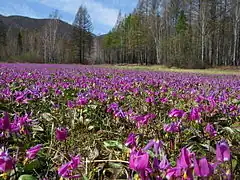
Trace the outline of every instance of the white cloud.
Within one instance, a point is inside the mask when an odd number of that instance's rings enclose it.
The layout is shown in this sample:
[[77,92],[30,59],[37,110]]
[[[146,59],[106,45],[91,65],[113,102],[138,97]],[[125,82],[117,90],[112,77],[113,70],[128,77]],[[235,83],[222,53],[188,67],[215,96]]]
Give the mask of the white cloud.
[[96,1],[97,0],[61,0],[55,1],[57,0],[39,0],[39,2],[47,6],[58,9],[64,11],[73,15],[75,15],[78,9],[81,4],[85,5],[88,10],[89,13],[93,22],[93,24],[100,24],[105,25],[111,27],[113,27],[116,21],[118,14],[118,9],[110,8],[109,8],[105,6],[101,3]]
[[0,14],[7,15],[5,16],[14,15],[29,16],[34,18],[38,18],[38,17],[35,12],[35,11],[30,8],[27,4],[23,3],[19,4],[15,3],[11,3],[10,2],[6,3],[6,5],[0,7]]

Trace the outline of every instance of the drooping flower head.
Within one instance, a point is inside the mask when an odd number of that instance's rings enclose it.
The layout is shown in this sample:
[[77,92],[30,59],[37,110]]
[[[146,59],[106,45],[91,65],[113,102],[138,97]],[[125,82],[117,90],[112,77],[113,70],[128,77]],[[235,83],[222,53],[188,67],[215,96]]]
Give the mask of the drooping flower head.
[[196,108],[192,108],[189,115],[188,119],[191,121],[199,121],[201,117],[199,110]]
[[2,171],[4,173],[8,171],[13,169],[14,165],[14,163],[12,157],[6,152],[2,152],[0,156],[0,171]]
[[206,127],[205,128],[206,133],[210,136],[212,136],[212,137],[217,135],[217,131],[215,130],[213,125],[209,123],[208,123]]
[[230,150],[228,143],[224,140],[223,140],[219,142],[218,142],[216,146],[216,157],[217,161],[223,162],[225,161],[229,161],[231,159],[231,155]]
[[59,141],[65,141],[67,139],[68,133],[67,129],[65,128],[57,128],[56,131],[56,139]]
[[42,146],[43,145],[39,144],[35,146],[30,148],[31,149],[28,149],[26,153],[27,157],[27,159],[34,159],[39,151],[41,150]]
[[58,175],[62,177],[62,178],[66,178],[73,179],[79,178],[81,177],[80,174],[74,174],[74,172],[72,171],[76,170],[81,162],[80,157],[78,154],[77,156],[73,157],[72,157],[71,161],[68,162],[62,165],[58,170]]
[[182,110],[177,109],[173,109],[169,112],[168,116],[172,118],[180,118],[184,115],[184,111]]
[[179,121],[177,122],[173,122],[169,124],[164,124],[163,128],[165,132],[173,133],[180,132],[180,126],[181,122]]
[[212,165],[207,161],[206,157],[201,158],[203,159],[197,160],[194,156],[194,172],[196,176],[203,177],[208,177],[212,175],[214,171],[214,169]]
[[125,146],[130,147],[135,147],[136,145],[136,137],[134,133],[130,133],[125,143]]

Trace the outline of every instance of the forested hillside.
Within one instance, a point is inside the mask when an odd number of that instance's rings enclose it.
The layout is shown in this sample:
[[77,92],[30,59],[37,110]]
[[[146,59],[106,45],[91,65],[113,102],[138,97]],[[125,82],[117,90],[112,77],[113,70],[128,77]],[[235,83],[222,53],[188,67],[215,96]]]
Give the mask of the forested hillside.
[[95,36],[92,32],[93,28],[90,17],[85,7],[81,6],[78,11],[72,25],[66,23],[60,20],[59,15],[57,11],[51,14],[49,19],[39,20],[22,17],[12,16],[8,17],[0,16],[0,59],[3,61],[14,61],[51,63],[55,63],[110,64],[155,64],[188,68],[202,68],[216,66],[236,66],[240,65],[240,0],[139,0],[137,6],[131,14],[125,15],[120,12],[115,26],[108,34],[100,36]]
[[109,63],[130,63],[153,64],[162,64],[171,66],[186,67],[201,67],[225,65],[240,65],[240,26],[240,0],[148,0],[139,0],[137,7],[132,14],[125,16],[120,14],[115,27],[112,30],[104,39],[104,51],[107,57]]

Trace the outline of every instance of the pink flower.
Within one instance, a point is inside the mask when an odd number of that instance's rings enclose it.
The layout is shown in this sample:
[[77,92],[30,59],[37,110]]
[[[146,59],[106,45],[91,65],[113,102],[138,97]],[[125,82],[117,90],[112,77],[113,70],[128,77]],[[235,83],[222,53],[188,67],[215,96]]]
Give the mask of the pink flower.
[[26,155],[27,153],[27,158],[30,159],[34,159],[39,151],[40,151],[42,146],[43,145],[39,144],[35,146],[30,148],[31,149],[27,150]]
[[215,130],[213,125],[211,124],[209,122],[205,128],[205,131],[211,136],[216,136],[217,135],[217,131]]
[[78,154],[77,156],[73,157],[72,157],[71,161],[67,162],[67,163],[62,165],[58,170],[58,175],[64,178],[75,179],[75,178],[79,178],[81,177],[80,174],[74,175],[73,176],[73,171],[76,170],[81,162],[80,157]]
[[6,172],[13,169],[14,164],[13,160],[10,155],[9,156],[7,152],[2,152],[0,156],[0,171],[5,172]]
[[67,139],[68,133],[67,129],[65,128],[57,128],[56,131],[56,139],[59,141],[63,141]]
[[194,172],[196,176],[203,177],[208,177],[212,175],[214,170],[210,163],[207,161],[206,157],[202,158],[203,159],[197,160],[194,156]]
[[130,169],[134,170],[138,172],[145,171],[149,166],[149,157],[148,153],[140,151],[133,151],[130,153],[130,157],[129,164]]
[[225,161],[229,161],[231,159],[231,155],[230,150],[228,143],[224,140],[220,141],[218,144],[217,142],[216,149],[216,157],[217,161],[223,162]]
[[168,116],[174,118],[180,118],[184,115],[184,111],[182,110],[177,109],[173,109],[169,112]]

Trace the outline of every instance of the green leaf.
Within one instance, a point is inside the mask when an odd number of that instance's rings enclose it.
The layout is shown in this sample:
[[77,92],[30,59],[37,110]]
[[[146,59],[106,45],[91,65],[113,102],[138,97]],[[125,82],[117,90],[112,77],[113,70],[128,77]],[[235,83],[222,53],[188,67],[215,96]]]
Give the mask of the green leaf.
[[31,171],[35,169],[37,169],[41,167],[41,165],[39,161],[40,160],[34,159],[36,160],[33,160],[29,163],[25,165],[24,170],[27,171]]
[[88,180],[87,176],[83,176],[83,180]]
[[123,146],[120,142],[112,140],[108,140],[110,141],[104,141],[104,146],[107,148],[116,148],[123,149]]
[[21,175],[18,180],[37,180],[37,178],[33,177],[35,176],[29,175]]

